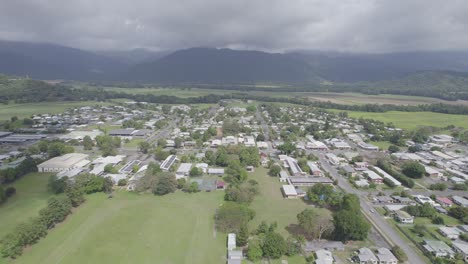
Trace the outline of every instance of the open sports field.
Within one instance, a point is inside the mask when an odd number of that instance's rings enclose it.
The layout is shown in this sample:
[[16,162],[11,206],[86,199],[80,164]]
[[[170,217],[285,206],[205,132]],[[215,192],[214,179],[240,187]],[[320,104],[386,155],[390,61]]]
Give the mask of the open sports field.
[[214,221],[213,216],[216,209],[222,201],[223,192],[188,194],[180,192],[160,197],[149,194],[138,194],[126,192],[116,192],[113,199],[108,199],[107,195],[101,193],[87,196],[87,201],[62,223],[49,232],[48,236],[29,249],[13,263],[162,263],[166,264],[177,263],[224,263],[226,252],[226,234],[214,233],[213,226]]
[[16,188],[16,194],[11,197],[4,204],[0,205],[0,238],[2,237],[10,231],[21,221],[37,215],[39,210],[45,207],[48,199],[51,195],[47,190],[47,184],[50,174],[44,173],[31,173],[26,175],[12,184],[6,186],[12,186]]
[[107,105],[108,103],[103,102],[85,101],[80,102],[48,102],[36,103],[16,104],[12,103],[7,105],[3,104],[0,104],[0,120],[9,120],[13,116],[17,116],[18,118],[22,118],[29,117],[34,114],[47,114],[45,113],[55,114],[60,113],[69,108],[87,106],[92,106],[97,104],[102,105]]
[[[410,130],[417,128],[419,126],[424,126],[445,127],[449,125],[454,125],[458,127],[468,128],[468,115],[461,115],[445,114],[429,112],[410,112],[392,111],[381,113],[362,112],[354,111],[347,111],[350,117],[357,118],[361,117],[366,118],[377,120],[387,123],[391,122],[397,127]],[[331,110],[335,112],[341,112],[338,110]]]

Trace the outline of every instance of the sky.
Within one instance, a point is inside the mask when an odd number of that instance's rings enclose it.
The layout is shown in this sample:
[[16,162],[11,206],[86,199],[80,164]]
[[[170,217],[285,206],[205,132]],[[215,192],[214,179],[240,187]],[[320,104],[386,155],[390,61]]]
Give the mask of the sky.
[[171,50],[194,47],[222,47],[270,51],[305,50],[328,50],[348,52],[384,52],[430,50],[468,50],[468,0],[263,0],[79,0],[1,0],[0,9],[0,39],[34,42],[46,42],[90,50],[126,50],[136,48],[146,48],[156,50]]

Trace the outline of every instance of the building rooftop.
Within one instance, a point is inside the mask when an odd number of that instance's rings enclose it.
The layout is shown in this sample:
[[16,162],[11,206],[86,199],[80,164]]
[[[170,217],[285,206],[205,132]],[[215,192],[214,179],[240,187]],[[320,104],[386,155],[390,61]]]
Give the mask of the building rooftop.
[[38,165],[38,167],[49,168],[70,168],[74,166],[87,158],[88,156],[87,154],[77,153],[71,153],[56,157],[55,157],[44,162]]

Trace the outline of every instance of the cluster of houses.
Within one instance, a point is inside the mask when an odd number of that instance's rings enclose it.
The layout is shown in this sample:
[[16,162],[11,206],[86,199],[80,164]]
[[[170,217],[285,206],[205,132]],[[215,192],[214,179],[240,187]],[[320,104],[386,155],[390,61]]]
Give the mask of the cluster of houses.
[[307,164],[308,171],[304,172],[295,159],[286,155],[278,155],[283,170],[281,170],[279,174],[279,178],[280,182],[288,183],[282,186],[283,195],[287,198],[291,198],[304,197],[306,192],[300,188],[311,186],[318,183],[325,184],[333,184],[333,180],[325,176],[319,166],[319,163],[308,161]]

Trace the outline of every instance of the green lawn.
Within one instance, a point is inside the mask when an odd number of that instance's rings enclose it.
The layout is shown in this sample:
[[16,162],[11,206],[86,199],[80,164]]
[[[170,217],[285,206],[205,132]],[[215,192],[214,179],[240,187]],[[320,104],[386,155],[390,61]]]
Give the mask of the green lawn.
[[[290,235],[285,228],[291,224],[297,224],[297,214],[307,208],[313,208],[299,199],[289,199],[283,198],[281,187],[283,183],[280,183],[278,177],[272,177],[267,175],[267,169],[258,167],[251,178],[257,180],[261,186],[260,191],[261,192],[254,200],[250,207],[256,211],[256,216],[250,224],[251,229],[257,228],[261,221],[266,221],[269,223],[276,221],[278,225],[277,231],[286,237]],[[314,209],[319,211],[320,214],[332,214],[327,209]]]
[[14,183],[6,186],[12,186],[16,188],[16,194],[10,198],[5,203],[0,206],[0,238],[2,237],[10,231],[20,222],[29,218],[37,215],[38,211],[46,206],[47,200],[51,195],[47,190],[47,184],[50,174],[42,173],[33,173],[26,175]]
[[133,138],[135,139],[131,139],[128,143],[123,143],[124,147],[129,148],[134,148],[134,149],[138,148],[138,144],[141,142],[146,141],[143,139]]
[[101,105],[105,105],[109,104],[104,102],[86,101],[80,102],[48,102],[38,103],[16,104],[12,103],[7,105],[3,104],[0,104],[0,120],[7,120],[14,116],[21,118],[29,117],[33,114],[43,114],[47,113],[54,114],[60,113],[69,108],[85,106],[90,106],[98,104]]
[[388,147],[393,144],[389,143],[391,142],[385,141],[372,141],[369,143],[379,147],[382,150],[388,150]]
[[108,199],[106,194],[96,194],[87,196],[87,201],[64,222],[49,232],[48,236],[26,251],[15,263],[224,263],[226,252],[226,234],[218,233],[214,235],[213,226],[214,222],[213,217],[215,210],[222,201],[223,192],[189,194],[178,192],[161,197],[148,194],[138,194],[126,192],[116,192],[113,199]]
[[[357,118],[363,117],[381,121],[387,123],[393,123],[397,127],[411,130],[416,128],[419,126],[424,126],[445,127],[449,125],[454,125],[458,127],[468,128],[468,115],[461,115],[445,114],[429,112],[408,112],[392,111],[381,113],[360,112],[356,111],[347,111],[350,117]],[[340,112],[337,110],[333,110],[331,111]]]

